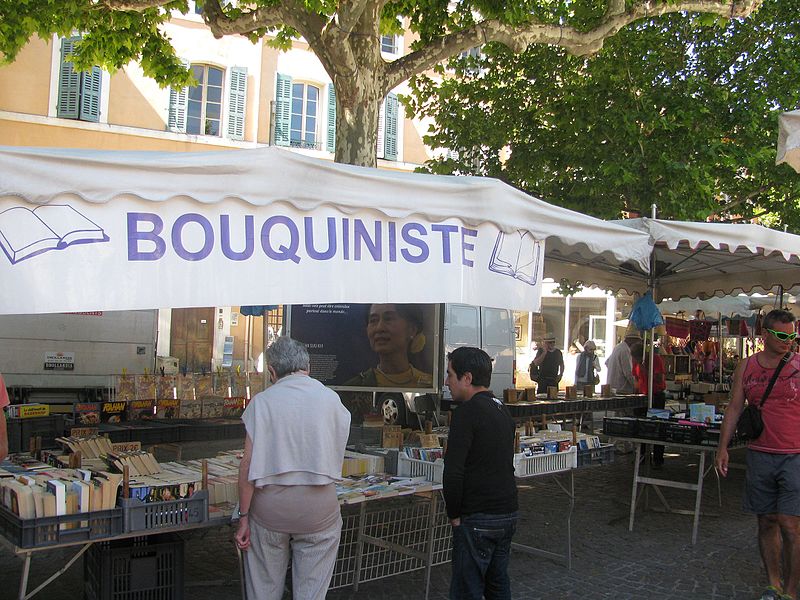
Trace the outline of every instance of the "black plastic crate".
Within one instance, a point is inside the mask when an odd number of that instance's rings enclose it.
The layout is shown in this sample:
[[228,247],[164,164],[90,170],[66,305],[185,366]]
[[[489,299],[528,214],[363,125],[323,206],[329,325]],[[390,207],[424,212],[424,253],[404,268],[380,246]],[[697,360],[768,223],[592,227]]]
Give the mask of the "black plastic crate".
[[129,421],[121,426],[128,429],[130,433],[130,441],[140,441],[143,446],[148,445],[164,443],[171,443],[179,441],[179,427],[175,424],[167,422],[155,421]]
[[205,489],[194,493],[190,498],[184,499],[154,502],[143,502],[137,499],[131,498],[119,500],[123,511],[124,529],[125,533],[147,530],[156,530],[206,522],[209,514],[208,507],[208,493]]
[[669,423],[665,431],[665,441],[673,443],[700,445],[704,434],[705,427],[680,424],[678,423]]
[[578,468],[596,465],[603,465],[613,463],[615,459],[615,449],[614,444],[601,444],[600,448],[592,448],[583,450],[579,448],[577,458],[577,464]]
[[8,446],[10,453],[25,452],[29,450],[29,440],[33,437],[42,437],[42,448],[53,448],[57,446],[54,438],[64,436],[64,415],[57,414],[43,417],[13,418],[7,418]]
[[21,519],[3,506],[0,506],[0,534],[19,548],[37,548],[66,543],[87,541],[112,537],[123,533],[123,514],[120,508],[92,512],[31,519]]
[[639,419],[637,427],[637,437],[647,439],[657,440],[661,441],[665,439],[665,432],[669,424],[668,422],[656,419]]
[[135,538],[94,544],[88,551],[84,562],[85,600],[182,600],[184,596],[184,541],[175,534],[162,534],[156,536]]
[[112,443],[116,443],[131,442],[131,430],[119,426],[106,423],[101,423],[99,427],[99,432],[100,434],[108,437]]
[[638,428],[638,423],[637,419],[624,417],[604,417],[603,422],[603,433],[608,436],[625,437],[636,437]]

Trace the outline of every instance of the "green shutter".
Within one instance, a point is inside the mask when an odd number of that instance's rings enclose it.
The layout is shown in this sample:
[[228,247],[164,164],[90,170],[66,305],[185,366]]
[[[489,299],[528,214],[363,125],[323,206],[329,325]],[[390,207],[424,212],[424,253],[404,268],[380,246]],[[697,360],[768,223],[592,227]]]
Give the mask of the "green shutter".
[[63,118],[78,119],[80,108],[81,76],[80,73],[76,72],[72,63],[66,60],[74,51],[75,42],[79,41],[81,37],[71,37],[62,39],[57,108],[57,116]]
[[397,97],[394,93],[389,93],[386,99],[385,122],[384,137],[385,135],[385,144],[384,159],[396,161],[398,156],[398,125],[399,105]]
[[[178,89],[171,86],[169,96],[169,106],[167,126],[168,131],[179,133],[186,133],[187,123],[188,87]],[[181,61],[184,67],[189,68],[190,64],[186,61]]]
[[98,66],[93,66],[90,71],[81,73],[81,84],[80,107],[79,118],[84,121],[99,122],[101,97],[102,75],[102,71]]
[[244,140],[244,129],[246,106],[247,84],[247,69],[243,67],[232,67],[230,73],[230,79],[228,105],[228,125],[227,129],[228,137],[233,140]]
[[386,99],[380,103],[379,109],[377,135],[376,146],[376,157],[380,159],[384,159],[385,149],[385,132],[386,110]]
[[326,150],[331,153],[335,152],[336,132],[336,98],[334,84],[328,84],[328,99],[327,122]]
[[276,85],[275,113],[274,136],[274,144],[281,146],[290,146],[290,139],[291,106],[292,90],[292,77],[278,73]]

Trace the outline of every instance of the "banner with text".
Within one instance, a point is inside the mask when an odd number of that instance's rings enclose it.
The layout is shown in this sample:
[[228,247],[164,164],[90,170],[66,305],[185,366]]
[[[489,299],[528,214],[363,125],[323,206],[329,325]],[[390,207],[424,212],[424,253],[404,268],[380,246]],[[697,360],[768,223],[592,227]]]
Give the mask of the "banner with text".
[[87,203],[75,197],[68,202],[38,206],[7,200],[0,201],[0,314],[119,310],[170,307],[366,302],[454,302],[535,311],[539,309],[545,243],[523,230],[504,232],[493,225],[466,226],[457,218],[434,223],[414,216],[394,220],[374,210],[348,214],[327,206],[308,213],[280,202],[262,208],[234,200],[205,205],[183,197],[154,203],[123,195],[106,204]]

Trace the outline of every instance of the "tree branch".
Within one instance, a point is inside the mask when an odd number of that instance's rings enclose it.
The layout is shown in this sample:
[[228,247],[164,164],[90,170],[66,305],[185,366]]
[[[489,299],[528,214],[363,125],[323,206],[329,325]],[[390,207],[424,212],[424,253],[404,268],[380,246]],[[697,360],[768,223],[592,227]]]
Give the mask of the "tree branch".
[[362,16],[368,7],[377,7],[377,14],[379,14],[387,0],[358,0],[344,1],[339,2],[339,9],[335,21],[334,21],[341,30],[348,34],[352,32],[357,26]]
[[612,0],[607,13],[596,27],[588,31],[580,31],[570,27],[534,22],[521,26],[512,26],[495,19],[479,22],[469,28],[448,34],[424,48],[406,55],[391,63],[388,69],[390,85],[394,86],[405,80],[430,68],[461,51],[492,41],[502,43],[515,52],[521,52],[534,43],[557,46],[576,56],[592,54],[601,50],[605,40],[614,35],[622,28],[638,20],[679,12],[697,12],[729,17],[746,17],[761,4],[761,0],[688,0],[673,4],[665,2],[653,3],[646,0],[638,0],[629,10],[618,13],[621,0]]
[[300,4],[293,1],[284,2],[278,5],[267,7],[260,7],[244,12],[238,16],[232,18],[222,10],[219,0],[206,0],[204,4],[204,11],[203,15],[215,38],[220,38],[226,35],[245,35],[261,29],[273,29],[284,25],[294,28],[307,39],[319,37],[326,23],[325,19],[315,13],[310,13]]

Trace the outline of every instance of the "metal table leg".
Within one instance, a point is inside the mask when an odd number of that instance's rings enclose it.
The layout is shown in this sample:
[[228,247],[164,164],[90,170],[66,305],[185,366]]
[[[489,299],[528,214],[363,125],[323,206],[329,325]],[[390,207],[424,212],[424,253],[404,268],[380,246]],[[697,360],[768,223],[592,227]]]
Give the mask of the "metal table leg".
[[701,451],[700,456],[695,504],[692,540],[692,544],[696,545],[699,524],[701,501],[702,498],[703,482],[705,474],[705,452]]
[[433,491],[430,495],[430,510],[426,546],[425,581],[425,600],[427,600],[429,596],[430,581],[433,561],[433,552],[435,533],[436,514],[438,507],[437,502],[439,492]]
[[631,503],[629,519],[629,531],[633,531],[634,522],[637,499],[637,495],[639,479],[639,475],[641,451],[641,444],[636,443],[634,472],[631,499]]
[[360,506],[359,513],[356,550],[356,556],[353,583],[353,587],[354,593],[358,591],[363,556],[364,544],[364,523],[366,502],[362,502]]

